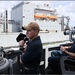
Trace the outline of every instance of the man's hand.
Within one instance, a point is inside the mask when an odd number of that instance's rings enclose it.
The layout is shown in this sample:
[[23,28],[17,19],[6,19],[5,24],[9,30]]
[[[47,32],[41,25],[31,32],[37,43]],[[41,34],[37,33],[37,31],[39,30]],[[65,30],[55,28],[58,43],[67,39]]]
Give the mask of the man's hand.
[[62,46],[61,45],[60,50],[64,52],[66,50],[67,50],[68,47],[64,46]]
[[25,42],[26,41],[23,40],[19,41],[19,46],[24,46]]
[[26,45],[24,40],[20,40],[22,41],[19,41],[19,46],[22,48],[20,48],[24,54],[25,50],[26,52],[27,45]]

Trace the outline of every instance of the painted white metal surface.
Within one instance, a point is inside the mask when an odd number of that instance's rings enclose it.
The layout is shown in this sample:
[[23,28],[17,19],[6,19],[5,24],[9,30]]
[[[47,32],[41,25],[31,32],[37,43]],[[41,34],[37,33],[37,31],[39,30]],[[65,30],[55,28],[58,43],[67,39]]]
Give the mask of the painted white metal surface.
[[[31,22],[34,21],[38,23],[40,27],[41,30],[50,30],[61,31],[61,24],[59,24],[58,20],[53,21],[55,20],[48,20],[47,18],[44,20],[40,18],[41,19],[35,19],[34,16],[36,13],[46,14],[47,15],[51,15],[50,12],[51,14],[51,10],[53,13],[53,9],[52,11],[49,7],[45,7],[44,5],[41,9],[41,6],[37,7],[38,6],[33,3],[25,3],[27,2],[23,3],[25,2],[21,3],[12,8],[11,15],[11,19],[14,20],[14,21],[19,23],[20,24],[20,28],[25,25],[26,25]],[[54,12],[53,14],[55,15]]]
[[[43,44],[44,43],[48,43],[60,41],[69,40],[69,37],[68,36],[64,36],[64,34],[60,32],[58,33],[52,32],[54,33],[41,33],[39,34],[41,38]],[[18,42],[16,42],[16,37],[20,34],[18,33],[0,33],[0,46],[6,47],[11,46],[17,46],[18,44]],[[24,33],[24,32],[23,31],[23,33]],[[25,33],[26,33],[26,32],[25,31]]]
[[0,46],[7,47],[11,46],[15,46],[19,44],[16,42],[16,37],[17,37],[19,33],[1,33],[0,36]]

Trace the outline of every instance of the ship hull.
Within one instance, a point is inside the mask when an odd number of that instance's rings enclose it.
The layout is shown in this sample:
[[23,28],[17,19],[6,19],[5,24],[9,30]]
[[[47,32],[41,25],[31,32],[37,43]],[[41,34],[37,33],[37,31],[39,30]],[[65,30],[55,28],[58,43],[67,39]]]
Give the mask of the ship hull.
[[[41,38],[43,44],[47,44],[55,42],[59,42],[69,40],[69,36],[68,35],[66,36],[62,33],[64,32],[40,32],[39,35]],[[18,41],[17,43],[16,38],[20,33],[19,32],[17,33],[0,33],[0,46],[7,47],[14,46],[18,46]],[[26,33],[27,32],[23,32],[21,33]]]

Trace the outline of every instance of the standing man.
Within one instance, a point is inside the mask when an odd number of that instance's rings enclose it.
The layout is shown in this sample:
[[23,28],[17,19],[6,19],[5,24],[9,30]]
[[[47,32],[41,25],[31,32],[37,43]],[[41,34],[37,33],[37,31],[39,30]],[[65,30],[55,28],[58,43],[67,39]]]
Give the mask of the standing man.
[[[29,37],[29,40],[27,44],[27,47],[26,45],[24,50],[26,51],[22,54],[20,61],[20,63],[24,65],[25,73],[26,74],[39,74],[39,68],[41,56],[42,48],[42,43],[40,37],[41,36],[38,36],[40,30],[39,25],[35,22],[31,22],[26,26],[22,27],[23,30],[27,30],[26,35],[28,39]],[[24,46],[25,42],[24,40],[21,40],[19,43],[20,46]]]

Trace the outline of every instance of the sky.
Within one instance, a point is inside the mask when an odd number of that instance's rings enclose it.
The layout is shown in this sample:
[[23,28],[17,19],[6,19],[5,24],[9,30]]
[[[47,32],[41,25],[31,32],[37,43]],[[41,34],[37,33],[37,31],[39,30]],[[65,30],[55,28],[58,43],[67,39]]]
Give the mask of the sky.
[[[57,0],[44,1],[46,0],[42,1],[44,0],[40,1],[36,2],[38,1],[30,1],[33,2],[36,4],[38,4],[42,5],[46,3],[50,5],[51,8],[56,9],[56,10],[58,14],[58,16],[63,16],[64,14],[65,17],[68,16],[70,17],[70,21],[69,25],[72,27],[73,26],[75,26],[75,7],[74,9],[75,5],[75,1],[65,0],[67,1],[62,0],[64,1],[61,0],[57,1],[59,0],[55,1]],[[5,8],[6,9],[8,10],[8,14],[10,15],[8,15],[8,19],[11,19],[11,8],[15,6],[17,4],[23,1],[15,1],[11,0],[13,1],[0,1],[0,12],[4,12]]]

